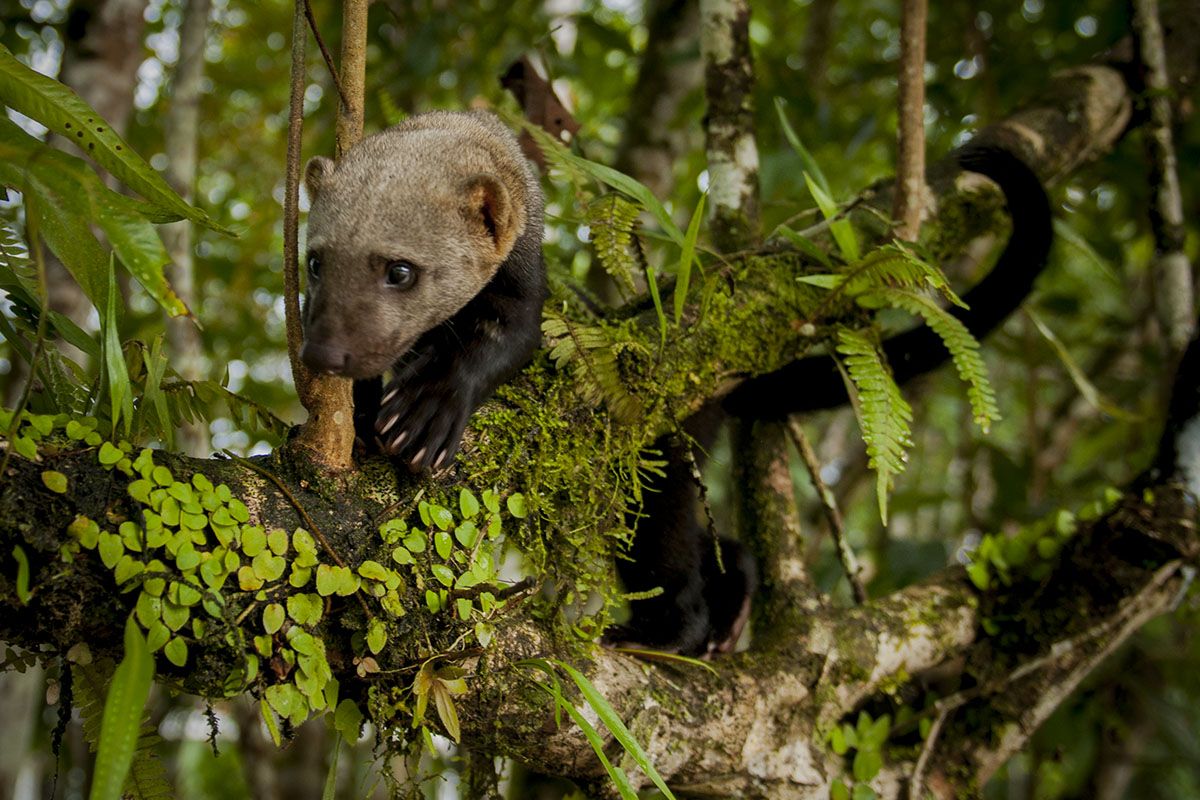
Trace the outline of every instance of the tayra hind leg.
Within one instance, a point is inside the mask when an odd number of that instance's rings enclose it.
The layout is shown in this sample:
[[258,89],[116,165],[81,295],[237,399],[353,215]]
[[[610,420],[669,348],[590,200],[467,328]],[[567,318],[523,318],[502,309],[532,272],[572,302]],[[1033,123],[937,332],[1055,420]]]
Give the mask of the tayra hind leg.
[[[724,416],[715,404],[698,411],[684,424],[698,446],[692,459],[676,437],[665,437],[656,444],[668,461],[664,474],[645,487],[643,514],[635,521],[637,532],[627,560],[618,560],[618,571],[628,592],[646,592],[661,587],[662,594],[630,602],[631,618],[627,624],[609,633],[606,639],[691,655],[731,652],[747,620],[758,574],[751,553],[735,540],[722,537],[716,542],[708,529],[697,520],[697,488],[691,467],[692,460],[703,461]],[[722,570],[715,555],[720,546]]]

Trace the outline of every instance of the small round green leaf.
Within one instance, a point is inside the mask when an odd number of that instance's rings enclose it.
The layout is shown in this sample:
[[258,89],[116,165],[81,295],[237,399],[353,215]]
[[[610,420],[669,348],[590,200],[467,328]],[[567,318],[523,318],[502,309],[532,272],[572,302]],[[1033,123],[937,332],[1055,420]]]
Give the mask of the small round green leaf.
[[264,629],[267,634],[274,634],[280,629],[285,619],[285,611],[283,606],[278,603],[271,603],[264,608],[263,615],[263,625]]
[[507,508],[510,514],[515,517],[521,519],[525,518],[528,513],[528,509],[526,499],[522,493],[516,493],[507,497],[506,504]]
[[50,470],[41,472],[41,477],[43,482],[47,488],[54,492],[62,494],[66,492],[68,488],[68,482],[67,477],[62,473],[57,471]]

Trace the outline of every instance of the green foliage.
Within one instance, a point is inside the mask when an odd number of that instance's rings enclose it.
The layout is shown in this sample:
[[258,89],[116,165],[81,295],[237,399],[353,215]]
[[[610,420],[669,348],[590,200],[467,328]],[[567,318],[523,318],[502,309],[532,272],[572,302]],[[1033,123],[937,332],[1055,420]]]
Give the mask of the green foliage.
[[676,273],[677,281],[674,293],[674,300],[675,322],[678,326],[681,322],[683,309],[687,298],[687,294],[697,241],[704,218],[704,208],[707,194],[702,194],[692,214],[684,240],[681,246],[680,260]]
[[[83,645],[72,649],[69,657],[72,662],[72,695],[81,718],[84,737],[92,751],[97,751],[105,735],[104,728],[116,679],[113,662],[108,659],[93,663],[90,651]],[[136,738],[131,757],[121,769],[125,776],[123,785],[116,784],[119,795],[139,800],[155,800],[172,797],[165,764],[156,750],[161,741],[141,704],[135,708],[126,708],[117,713],[124,725],[129,725],[127,717],[135,717],[137,726],[132,733]],[[98,751],[93,793],[99,790],[102,771],[106,782],[112,778],[109,768],[101,769],[101,756]],[[110,751],[117,743],[116,739],[110,739]],[[128,661],[130,652],[127,648],[124,663]],[[130,623],[127,622],[126,635],[130,635]],[[124,736],[130,735],[125,729]]]
[[[1042,581],[1050,574],[1054,562],[1062,547],[1075,533],[1080,521],[1091,521],[1099,518],[1115,507],[1122,495],[1118,489],[1108,488],[1102,497],[1088,503],[1075,513],[1067,509],[1059,509],[1040,519],[1024,526],[1014,535],[986,534],[970,555],[971,559],[966,571],[973,584],[983,592],[997,587],[1011,587],[1017,580]],[[997,631],[994,621],[984,619],[983,625],[989,634],[994,635]]]
[[103,119],[75,93],[57,81],[46,77],[21,64],[6,47],[0,46],[0,102],[40,122],[86,151],[93,160],[128,186],[142,195],[155,206],[142,214],[148,218],[153,214],[159,222],[185,218],[216,229],[220,229],[205,213],[182,200],[153,168],[139,157]]
[[920,258],[906,246],[896,243],[877,248],[847,266],[840,273],[800,276],[799,281],[835,291],[831,299],[856,299],[885,288],[932,289],[937,291],[954,304],[962,306],[962,302],[951,289],[945,277],[939,269]]
[[910,423],[912,419],[911,408],[901,395],[898,387],[882,361],[876,343],[863,334],[844,328],[839,328],[837,350],[844,357],[843,362],[847,373],[857,392],[855,407],[869,459],[869,467],[877,472],[876,492],[882,520],[887,523],[887,498],[894,476],[905,469],[907,458],[907,449],[912,446]]
[[829,223],[831,232],[844,260],[848,262],[858,261],[860,250],[853,228],[848,220],[839,216],[839,211],[831,196],[816,183],[811,176],[806,173],[805,178],[809,190],[825,218]]
[[542,331],[551,347],[550,357],[558,369],[571,368],[581,395],[594,406],[604,402],[611,414],[619,420],[628,421],[638,418],[642,410],[642,400],[628,391],[620,373],[619,359],[623,351],[632,351],[649,356],[641,344],[626,327],[580,326],[564,315],[547,309],[542,326]]
[[877,795],[868,783],[878,775],[883,765],[883,748],[887,742],[891,727],[890,715],[885,714],[875,719],[861,710],[855,724],[844,723],[834,728],[828,736],[828,744],[835,754],[845,755],[854,750],[851,768],[854,780],[849,788],[841,779],[834,780],[832,795],[857,800],[870,800]]
[[648,755],[605,698],[583,674],[565,662],[554,660],[528,659],[517,663],[517,666],[540,670],[550,678],[550,684],[534,679],[536,684],[550,695],[555,702],[555,723],[561,727],[560,710],[565,710],[584,733],[623,800],[636,800],[637,796],[623,770],[609,761],[604,751],[604,744],[595,728],[563,694],[554,667],[561,669],[571,677],[584,699],[610,734],[622,747],[624,751],[651,780],[661,793],[670,800],[675,797],[655,768]]
[[144,709],[154,677],[154,664],[146,641],[131,615],[126,623],[124,638],[124,656],[109,682],[99,734],[90,800],[116,800],[121,797],[127,783],[134,788],[135,797],[153,797],[161,795],[163,776],[147,766],[131,770],[143,723]]
[[967,385],[967,396],[971,406],[975,423],[986,433],[991,423],[999,420],[1001,415],[996,403],[995,393],[987,377],[987,369],[979,353],[979,343],[962,322],[947,312],[927,296],[902,289],[877,289],[871,297],[887,306],[899,308],[923,317],[928,325],[941,339],[951,354],[953,363],[959,376]]
[[639,267],[638,261],[631,249],[633,245],[632,239],[641,207],[617,193],[608,193],[594,200],[587,206],[586,216],[594,251],[601,265],[628,298],[636,293],[634,275]]

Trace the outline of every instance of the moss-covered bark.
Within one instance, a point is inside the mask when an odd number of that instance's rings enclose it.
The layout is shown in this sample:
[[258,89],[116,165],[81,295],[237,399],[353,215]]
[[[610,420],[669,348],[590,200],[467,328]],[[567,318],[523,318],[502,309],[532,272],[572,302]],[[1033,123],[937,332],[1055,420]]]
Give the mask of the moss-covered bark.
[[[553,656],[579,664],[644,744],[663,775],[684,794],[782,798],[825,797],[834,779],[848,779],[849,761],[826,746],[828,733],[861,708],[876,716],[899,705],[922,709],[922,675],[936,668],[963,681],[931,711],[942,731],[931,748],[899,731],[873,784],[881,797],[898,797],[919,758],[924,775],[954,789],[982,782],[1102,656],[1177,597],[1184,565],[1196,555],[1195,509],[1178,488],[1164,483],[1121,499],[1114,511],[1065,538],[1037,576],[1018,568],[1013,583],[970,581],[959,568],[855,609],[784,609],[752,650],[715,662],[713,672],[674,662],[646,663],[590,645],[604,614],[589,626],[585,600],[612,592],[611,559],[628,533],[625,511],[637,506],[644,447],[709,398],[718,397],[747,376],[774,370],[806,351],[825,319],[810,319],[820,298],[794,278],[810,268],[797,255],[773,253],[736,259],[707,282],[697,280],[684,323],[661,340],[656,323],[634,316],[598,325],[615,347],[619,389],[635,403],[605,403],[605,392],[583,392],[586,374],[538,360],[477,414],[454,468],[415,477],[376,460],[334,477],[292,452],[246,461],[190,459],[157,451],[151,457],[87,447],[59,431],[42,437],[38,462],[12,454],[0,486],[0,638],[56,658],[79,643],[114,652],[125,616],[163,623],[187,648],[180,667],[167,654],[157,659],[162,679],[208,697],[246,690],[264,695],[282,718],[350,700],[385,728],[408,733],[421,693],[449,692],[465,741],[478,752],[510,754],[545,771],[602,783],[602,770],[576,728],[555,729],[550,703],[520,659]],[[1064,75],[1048,90],[1055,107],[1034,107],[981,136],[1019,137],[1043,175],[1058,175],[1092,157],[1119,136],[1130,95],[1116,72],[1097,67]],[[961,252],[976,233],[999,230],[996,199],[945,167],[933,171],[942,222],[931,240],[938,255]],[[487,533],[494,522],[525,555],[527,572],[548,589],[543,596],[459,578],[494,566]],[[447,726],[428,702],[424,720],[438,731]],[[66,477],[66,492],[44,474],[52,470]],[[152,549],[164,567],[145,573]],[[329,696],[328,676],[338,678],[339,697]]]

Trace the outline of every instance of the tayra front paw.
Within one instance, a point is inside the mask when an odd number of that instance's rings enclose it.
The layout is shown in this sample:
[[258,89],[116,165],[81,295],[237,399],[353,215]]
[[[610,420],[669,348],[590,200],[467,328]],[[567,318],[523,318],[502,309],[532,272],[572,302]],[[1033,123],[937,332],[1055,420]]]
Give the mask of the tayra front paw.
[[427,468],[440,469],[448,465],[457,452],[465,426],[476,404],[469,394],[448,383],[436,381],[403,385],[391,384],[384,393],[376,423],[376,431],[387,455],[402,460],[415,472]]

